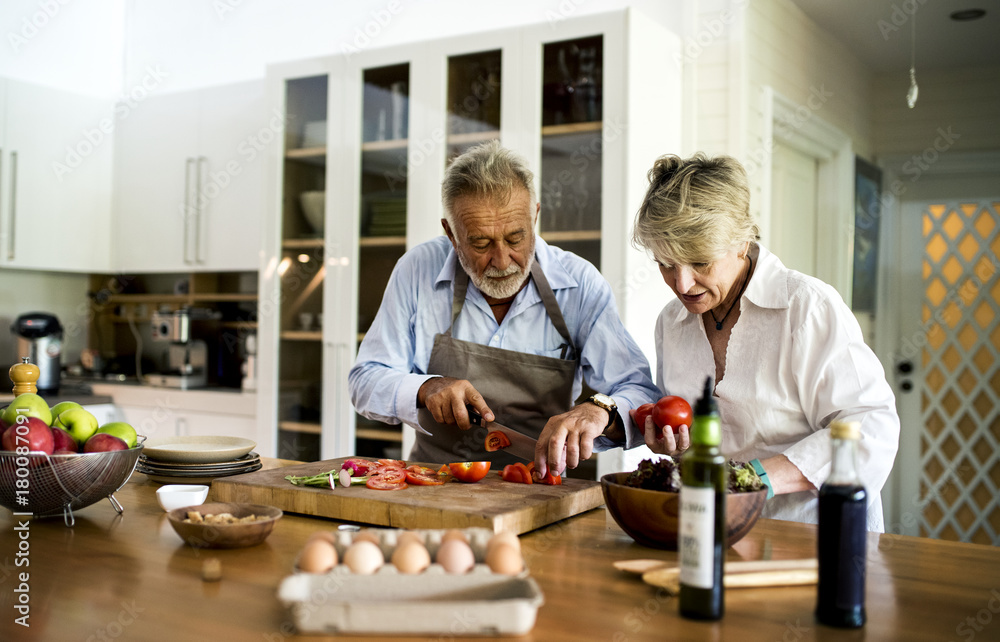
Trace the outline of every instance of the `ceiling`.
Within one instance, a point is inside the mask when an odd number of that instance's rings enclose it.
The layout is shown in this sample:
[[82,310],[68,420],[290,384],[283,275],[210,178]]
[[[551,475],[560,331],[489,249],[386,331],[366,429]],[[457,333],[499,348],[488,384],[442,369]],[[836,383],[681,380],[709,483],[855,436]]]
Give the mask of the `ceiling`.
[[[947,69],[968,66],[1000,65],[1000,0],[791,0],[806,14],[823,29],[846,45],[860,60],[875,72],[896,72],[910,69],[912,21],[916,16],[916,70]],[[986,10],[986,15],[978,20],[959,22],[950,19],[951,12],[974,8]]]

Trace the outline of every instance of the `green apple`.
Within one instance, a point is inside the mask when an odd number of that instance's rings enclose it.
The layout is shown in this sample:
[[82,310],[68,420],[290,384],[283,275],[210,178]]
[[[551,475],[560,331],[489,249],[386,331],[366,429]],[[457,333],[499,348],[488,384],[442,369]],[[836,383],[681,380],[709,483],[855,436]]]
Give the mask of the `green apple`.
[[0,416],[4,423],[8,425],[13,425],[17,423],[17,416],[22,415],[29,417],[35,417],[40,419],[48,425],[52,424],[52,414],[48,405],[42,397],[33,393],[24,393],[15,398]]
[[99,423],[95,416],[83,408],[70,408],[60,413],[53,425],[55,427],[61,428],[67,431],[79,445],[83,445],[91,436],[97,432]]
[[71,408],[82,408],[82,406],[75,402],[67,401],[63,401],[51,407],[52,423],[53,425],[57,420],[58,416],[64,411]]
[[129,424],[124,422],[110,422],[100,427],[96,433],[112,435],[121,439],[127,444],[128,448],[132,448],[136,446],[137,442],[137,433],[133,427]]

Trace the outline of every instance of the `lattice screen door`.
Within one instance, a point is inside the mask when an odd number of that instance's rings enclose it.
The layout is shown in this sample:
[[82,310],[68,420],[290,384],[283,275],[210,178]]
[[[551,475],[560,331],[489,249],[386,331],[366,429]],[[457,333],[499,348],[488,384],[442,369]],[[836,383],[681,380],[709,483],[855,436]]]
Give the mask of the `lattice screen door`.
[[1000,341],[1000,202],[930,204],[922,209],[924,252],[922,266],[924,287],[922,312],[927,341],[922,353],[924,378],[920,385],[923,426],[920,448],[921,470],[920,493],[927,500],[919,521],[920,535],[1000,546]]

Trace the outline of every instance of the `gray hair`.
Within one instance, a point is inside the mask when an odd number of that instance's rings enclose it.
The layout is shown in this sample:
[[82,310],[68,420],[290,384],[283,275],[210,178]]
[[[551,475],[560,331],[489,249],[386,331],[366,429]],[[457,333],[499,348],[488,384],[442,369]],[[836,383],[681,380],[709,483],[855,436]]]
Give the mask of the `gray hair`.
[[453,225],[452,209],[455,201],[462,196],[473,196],[485,198],[499,204],[505,204],[517,188],[525,188],[528,192],[533,211],[536,200],[533,182],[533,175],[522,156],[500,145],[499,141],[492,140],[473,147],[454,159],[447,169],[442,184],[442,200],[446,219]]
[[750,193],[746,171],[737,160],[729,156],[708,157],[701,151],[687,160],[674,155],[666,155],[657,159],[647,176],[650,183],[634,224],[632,242],[637,248],[649,250],[660,263],[685,264],[709,263],[719,258],[732,248],[759,239],[759,229],[749,211]]

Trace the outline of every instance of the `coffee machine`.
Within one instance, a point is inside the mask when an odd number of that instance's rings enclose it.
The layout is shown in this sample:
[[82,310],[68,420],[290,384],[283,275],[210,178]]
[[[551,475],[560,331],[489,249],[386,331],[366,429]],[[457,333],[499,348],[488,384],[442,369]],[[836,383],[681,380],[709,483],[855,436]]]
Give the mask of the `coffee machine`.
[[183,308],[175,311],[156,311],[151,316],[151,333],[153,341],[167,343],[160,360],[159,371],[144,375],[146,383],[154,386],[183,389],[207,386],[208,364],[208,352],[206,342],[191,337],[191,313],[189,309]]
[[60,386],[60,377],[63,328],[55,315],[39,312],[33,312],[20,315],[11,326],[12,333],[17,337],[18,358],[27,358],[39,368],[39,377],[36,385],[39,394],[56,394]]

